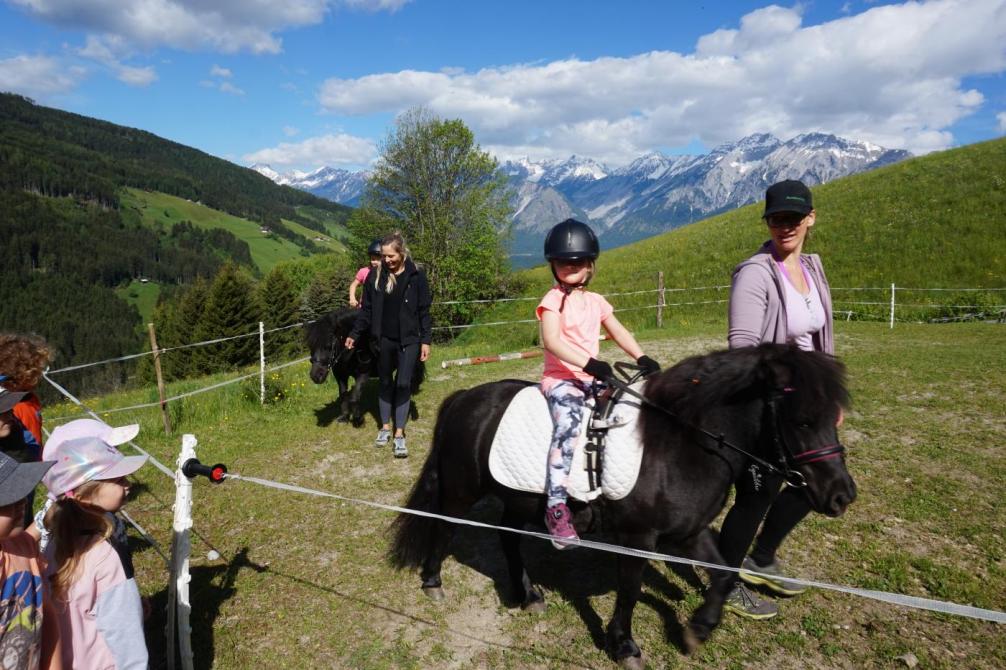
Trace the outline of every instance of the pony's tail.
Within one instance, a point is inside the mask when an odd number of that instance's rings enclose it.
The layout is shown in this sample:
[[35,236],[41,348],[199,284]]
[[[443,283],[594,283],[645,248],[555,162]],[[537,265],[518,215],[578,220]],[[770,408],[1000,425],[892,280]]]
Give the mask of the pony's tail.
[[[392,525],[394,540],[387,557],[396,569],[419,568],[429,556],[440,549],[440,545],[445,542],[443,522],[429,517],[405,513],[399,513]],[[442,509],[441,491],[439,474],[441,453],[444,441],[449,407],[463,391],[458,391],[444,400],[439,410],[435,426],[432,446],[417,481],[412,490],[405,506],[409,509],[439,514]]]

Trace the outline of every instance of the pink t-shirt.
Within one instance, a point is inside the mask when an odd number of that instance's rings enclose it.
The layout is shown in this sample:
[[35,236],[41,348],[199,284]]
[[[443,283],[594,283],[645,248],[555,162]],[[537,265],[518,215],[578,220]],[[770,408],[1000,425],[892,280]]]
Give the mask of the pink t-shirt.
[[[541,320],[543,312],[547,310],[556,312],[560,317],[560,336],[565,343],[591,357],[596,357],[599,351],[599,338],[601,325],[613,312],[613,308],[601,295],[587,291],[578,291],[575,307],[572,303],[574,299],[572,295],[567,299],[564,309],[560,312],[564,293],[557,287],[553,287],[544,297],[536,309],[536,317]],[[579,367],[566,363],[546,350],[544,354],[544,371],[542,385],[543,390],[547,391],[559,381],[570,379],[578,379],[589,382],[594,378]]]
[[359,269],[355,276],[355,281],[361,284],[366,280],[367,276],[371,269],[371,266],[368,265]]

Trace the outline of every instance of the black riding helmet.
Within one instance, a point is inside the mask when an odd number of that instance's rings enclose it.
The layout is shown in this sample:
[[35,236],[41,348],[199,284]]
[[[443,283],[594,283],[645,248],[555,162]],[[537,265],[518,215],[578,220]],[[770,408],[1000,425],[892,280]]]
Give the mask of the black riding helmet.
[[382,248],[382,240],[379,238],[373,240],[368,247],[367,251],[368,255],[373,256],[382,256],[381,246]]
[[554,225],[546,236],[544,244],[544,255],[547,260],[571,260],[584,259],[595,260],[599,255],[599,244],[596,235],[588,225],[571,218]]
[[586,259],[592,261],[596,260],[599,255],[599,245],[597,237],[588,225],[574,219],[570,218],[555,225],[547,234],[544,245],[544,256],[550,263],[552,274],[564,294],[563,300],[558,311],[562,312],[565,305],[565,298],[573,289],[585,287],[589,282],[589,278],[581,284],[573,286],[563,283],[559,278],[551,262],[555,260],[575,260]]

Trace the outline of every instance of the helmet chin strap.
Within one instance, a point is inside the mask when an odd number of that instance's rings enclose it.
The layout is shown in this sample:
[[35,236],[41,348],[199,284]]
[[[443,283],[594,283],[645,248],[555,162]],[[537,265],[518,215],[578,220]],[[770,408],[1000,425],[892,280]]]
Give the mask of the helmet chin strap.
[[572,284],[566,283],[560,280],[554,268],[554,264],[550,263],[550,268],[554,278],[558,286],[564,295],[560,305],[559,313],[562,313],[565,305],[566,299],[573,291],[579,288],[585,288],[589,283],[591,278],[589,275],[586,281],[576,284]]

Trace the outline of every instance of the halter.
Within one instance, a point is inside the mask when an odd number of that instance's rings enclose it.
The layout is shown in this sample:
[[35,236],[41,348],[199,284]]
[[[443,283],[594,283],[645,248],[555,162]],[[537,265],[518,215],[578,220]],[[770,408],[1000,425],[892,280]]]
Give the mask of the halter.
[[[328,348],[328,362],[327,366],[330,371],[338,363],[342,361],[344,357],[351,355],[352,350],[344,348],[338,355],[335,355],[335,350],[340,338],[340,337],[337,333],[333,332],[330,338]],[[310,359],[312,363],[316,363],[313,352]]]
[[[767,404],[772,421],[773,440],[778,460],[775,464],[755,455],[728,441],[722,433],[717,434],[700,427],[685,423],[675,414],[651,401],[617,378],[612,377],[606,381],[623,393],[631,395],[651,407],[672,418],[679,423],[714,440],[720,449],[726,448],[745,456],[766,470],[781,477],[788,486],[795,488],[804,488],[807,484],[805,477],[796,468],[803,465],[840,456],[846,450],[840,442],[818,449],[810,450],[794,454],[785,440],[778,416],[777,403],[784,393],[790,393],[795,390],[787,387],[772,395]],[[614,365],[621,372],[623,368],[638,368],[630,364],[619,362]]]

